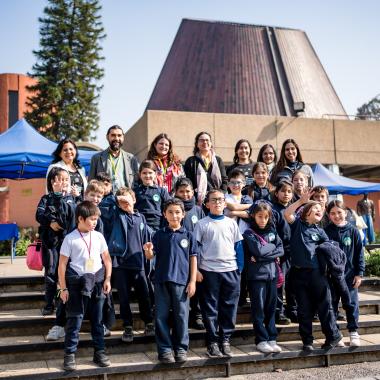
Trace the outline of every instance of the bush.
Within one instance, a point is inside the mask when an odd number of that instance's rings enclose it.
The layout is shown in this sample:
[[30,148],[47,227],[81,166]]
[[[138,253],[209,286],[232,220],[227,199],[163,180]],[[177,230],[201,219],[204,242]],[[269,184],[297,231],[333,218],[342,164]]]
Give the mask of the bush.
[[[29,244],[33,241],[34,241],[36,234],[36,230],[31,227],[27,227],[29,228],[21,228],[19,232],[19,239],[16,243],[16,256],[23,256],[26,254],[26,250]],[[5,241],[1,241],[0,244],[0,256],[10,256],[11,254],[11,242],[12,241],[9,240]]]
[[380,276],[380,249],[375,249],[377,250],[371,250],[371,252],[366,252],[365,257],[366,266],[365,273],[366,276]]

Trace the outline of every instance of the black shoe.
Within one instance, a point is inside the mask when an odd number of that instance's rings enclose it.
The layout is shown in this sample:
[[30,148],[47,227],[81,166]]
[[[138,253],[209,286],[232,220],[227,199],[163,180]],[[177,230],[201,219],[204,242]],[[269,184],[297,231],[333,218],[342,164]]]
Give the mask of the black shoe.
[[168,364],[176,362],[171,351],[158,355],[158,360],[163,364]]
[[94,352],[93,361],[96,364],[101,367],[107,367],[111,365],[111,363],[107,356],[106,355],[104,350],[99,350]]
[[49,305],[45,306],[41,311],[41,314],[44,316],[46,316],[54,314],[54,306],[47,306]]
[[194,329],[199,330],[204,330],[205,328],[204,324],[201,318],[196,318],[198,319],[195,319],[192,325]]
[[319,322],[319,318],[318,314],[315,314],[313,317],[313,322]]
[[187,361],[187,353],[184,351],[179,351],[181,352],[177,352],[174,357],[175,361],[175,362],[179,363],[183,363]]
[[221,346],[221,352],[222,352],[224,356],[231,357],[232,357],[232,353],[230,343],[228,342],[223,342]]
[[[155,336],[155,328],[153,323],[147,323],[145,326],[144,335],[147,336]],[[133,337],[132,338],[133,340]]]
[[71,354],[65,354],[64,357],[63,369],[66,371],[74,371],[76,368],[75,354],[73,353]]
[[346,321],[346,316],[343,314],[339,312],[338,311],[337,318],[336,317],[337,321]]
[[302,351],[309,352],[313,352],[314,350],[314,348],[312,344],[304,344],[302,348],[304,350]]
[[279,315],[276,319],[275,323],[279,325],[289,325],[291,322],[291,320],[284,315]]
[[342,340],[342,336],[339,332],[339,336],[332,340],[328,340],[326,339],[325,343],[320,347],[325,350],[330,350],[336,347],[338,343]]
[[216,343],[211,343],[207,348],[207,355],[211,358],[223,357],[223,355],[219,348],[218,344]]
[[296,323],[296,324],[298,323],[298,319],[297,315],[290,315],[289,318],[292,323]]
[[121,339],[124,342],[130,343],[133,342],[133,330],[131,326],[126,326],[122,336]]

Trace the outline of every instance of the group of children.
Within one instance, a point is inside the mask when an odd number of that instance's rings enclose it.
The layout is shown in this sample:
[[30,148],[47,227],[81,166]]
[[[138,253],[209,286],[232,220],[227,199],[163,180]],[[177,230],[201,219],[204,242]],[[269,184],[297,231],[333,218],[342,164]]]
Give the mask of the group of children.
[[[207,355],[211,357],[231,356],[230,338],[234,330],[238,305],[246,302],[248,290],[257,349],[265,353],[282,351],[277,342],[276,323],[290,323],[289,318],[298,322],[304,350],[313,350],[312,322],[317,312],[326,338],[325,349],[342,344],[342,337],[336,322],[340,295],[347,315],[351,346],[360,346],[358,330],[358,289],[364,269],[363,249],[358,231],[346,221],[346,208],[341,201],[333,201],[327,207],[328,191],[323,186],[308,190],[308,177],[302,172],[295,172],[292,181],[283,180],[273,190],[268,181],[269,174],[265,164],[255,163],[252,172],[254,182],[247,187],[243,172],[235,169],[229,173],[229,195],[212,188],[207,194],[203,208],[196,205],[193,186],[188,178],[179,178],[175,184],[173,195],[155,184],[156,168],[152,161],[146,160],[139,167],[140,182],[132,189],[123,187],[112,193],[111,178],[105,173],[99,173],[97,179],[89,182],[82,200],[70,196],[68,173],[62,168],[53,168],[48,175],[48,194],[43,196],[38,206],[36,217],[40,225],[40,234],[43,244],[46,288],[43,315],[53,314],[55,293],[59,295],[55,324],[48,334],[48,340],[55,340],[65,336],[64,370],[76,369],[75,357],[83,318],[89,317],[94,348],[94,362],[101,366],[111,365],[104,349],[104,336],[109,335],[114,319],[111,286],[117,290],[124,330],[121,340],[132,343],[134,337],[131,307],[132,288],[137,299],[141,318],[145,324],[145,335],[156,337],[158,358],[161,363],[186,362],[189,343],[188,326],[206,330]],[[323,273],[318,250],[329,240],[336,241],[344,252],[343,277],[337,287],[332,279],[333,267]],[[284,291],[286,295],[286,309],[284,302]],[[285,284],[279,279],[285,276]]]

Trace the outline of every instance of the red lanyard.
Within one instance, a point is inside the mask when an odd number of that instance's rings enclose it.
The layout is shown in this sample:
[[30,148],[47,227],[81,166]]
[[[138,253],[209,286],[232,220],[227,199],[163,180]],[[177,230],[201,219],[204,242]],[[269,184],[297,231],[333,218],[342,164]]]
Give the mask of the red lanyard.
[[89,258],[90,258],[91,252],[91,230],[89,233],[90,237],[90,241],[89,246],[87,243],[82,234],[79,230],[78,228],[78,231],[87,248],[89,254]]

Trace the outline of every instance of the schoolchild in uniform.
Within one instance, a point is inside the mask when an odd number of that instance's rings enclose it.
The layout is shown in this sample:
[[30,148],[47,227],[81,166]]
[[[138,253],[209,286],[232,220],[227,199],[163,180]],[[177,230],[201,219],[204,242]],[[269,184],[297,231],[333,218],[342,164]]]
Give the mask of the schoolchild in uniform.
[[234,330],[240,290],[240,274],[244,265],[244,254],[242,246],[242,236],[235,221],[230,218],[224,216],[223,212],[225,205],[224,192],[215,189],[208,192],[205,200],[206,206],[209,210],[209,215],[198,222],[194,231],[194,235],[201,246],[200,251],[197,279],[200,284],[201,308],[206,329],[207,353],[209,357],[231,356],[230,338]]
[[[175,185],[175,197],[179,199],[184,203],[185,215],[182,224],[186,229],[188,231],[193,232],[196,224],[201,219],[205,217],[205,215],[202,208],[196,204],[192,182],[187,178],[183,177],[178,179]],[[190,299],[189,327],[192,327],[198,330],[202,330],[205,328],[202,319],[202,315],[199,303],[199,292],[197,288],[195,294]]]
[[100,211],[92,202],[84,201],[77,206],[76,211],[77,228],[65,237],[60,251],[59,270],[60,299],[66,304],[67,317],[63,367],[68,372],[76,369],[75,356],[79,340],[79,333],[84,315],[87,310],[91,323],[91,332],[94,348],[93,361],[101,367],[109,366],[110,362],[105,353],[102,319],[102,311],[105,295],[111,291],[111,283],[110,285],[112,266],[104,236],[95,230]]
[[[69,233],[75,228],[75,199],[69,192],[69,173],[63,168],[57,167],[53,167],[48,175],[47,182],[48,193],[42,197],[37,207],[36,218],[40,225],[39,232],[42,243],[43,261],[45,269],[45,298],[46,304],[42,311],[42,315],[48,315],[54,313],[54,299],[57,291],[58,271],[59,251],[64,238]],[[64,326],[66,321],[65,316],[65,312],[60,301],[58,301],[55,321],[53,327],[48,331],[47,340],[57,340],[65,336]]]
[[130,305],[131,301],[131,287],[135,289],[141,317],[145,324],[145,335],[150,336],[154,335],[153,317],[151,307],[147,279],[145,273],[145,257],[143,251],[143,245],[151,239],[149,231],[144,215],[134,210],[135,200],[135,196],[133,190],[125,187],[120,187],[115,194],[115,200],[110,199],[101,206],[102,217],[104,225],[104,233],[112,260],[114,285],[118,291],[120,303],[120,314],[123,321],[124,332],[121,338],[123,342],[133,342],[133,322],[131,309]]
[[[280,264],[283,274],[285,277],[285,283],[277,289],[276,323],[280,325],[287,325],[291,322],[297,322],[297,308],[294,291],[292,287],[291,274],[289,270],[290,268],[290,234],[287,234],[288,239],[283,239],[284,254],[280,259]],[[276,211],[282,215],[291,202],[293,197],[293,184],[288,179],[284,179],[277,184],[273,193],[272,194],[272,210]],[[285,311],[284,298],[284,292],[286,295],[286,309]]]
[[[146,258],[150,260],[156,257],[155,276],[154,280],[155,288],[155,301],[156,309],[155,313],[156,335],[156,340],[158,352],[158,358],[161,363],[170,363],[177,362],[182,363],[186,361],[189,342],[188,325],[189,299],[195,293],[196,283],[198,245],[191,232],[180,225],[184,217],[184,206],[182,201],[174,198],[166,202],[164,206],[164,216],[169,224],[155,233],[152,242],[148,242],[144,246]],[[170,335],[169,314],[171,308],[173,312],[173,331]],[[174,349],[174,358],[172,351]]]
[[266,164],[262,162],[257,162],[252,169],[252,175],[254,179],[253,183],[251,185],[248,189],[248,194],[254,201],[261,200],[265,200],[270,201],[270,197],[271,185],[269,181],[269,175],[268,168]]
[[303,193],[305,193],[308,189],[308,179],[309,177],[304,172],[300,170],[296,170],[293,175],[292,177],[292,181],[294,190],[293,197],[293,202],[299,200]]
[[106,172],[99,172],[98,174],[97,172],[95,179],[101,183],[102,183],[104,190],[104,194],[102,200],[102,202],[107,202],[108,198],[113,197],[112,186],[112,180],[110,174],[109,174]]
[[318,202],[322,205],[323,214],[323,218],[319,224],[320,227],[324,229],[330,224],[330,220],[327,213],[326,209],[329,198],[329,192],[327,188],[323,186],[314,186],[312,190],[313,194],[311,198],[311,200]]
[[[331,349],[341,342],[342,336],[337,327],[336,320],[332,305],[331,293],[327,279],[321,272],[316,253],[316,249],[318,245],[328,240],[326,233],[317,225],[321,220],[323,215],[320,203],[313,201],[309,201],[313,193],[309,191],[303,194],[299,200],[292,204],[285,210],[284,215],[290,225],[291,231],[290,247],[291,251],[291,262],[298,309],[297,311],[299,326],[299,331],[302,339],[304,351],[309,352],[313,350],[313,345],[312,324],[314,311],[318,309],[318,315],[326,340],[322,347],[326,349]],[[300,206],[304,206],[301,214],[296,219],[295,212]]]
[[146,160],[141,163],[139,170],[139,175],[141,182],[134,188],[136,200],[135,208],[142,214],[143,214],[149,227],[156,231],[163,225],[163,217],[162,215],[164,203],[171,198],[166,189],[158,186],[155,184],[156,178],[156,166],[152,160]]
[[[360,346],[360,337],[358,333],[359,308],[358,289],[361,283],[365,268],[364,251],[362,241],[359,232],[356,227],[346,221],[346,217],[347,213],[346,208],[343,202],[338,200],[333,200],[327,207],[327,212],[331,221],[331,223],[324,229],[330,239],[339,243],[340,248],[345,252],[347,260],[345,270],[345,278],[349,291],[351,304],[353,308],[353,320],[347,316],[347,327],[350,337],[350,346]],[[337,314],[339,297],[334,297],[333,302],[334,309]]]
[[284,253],[282,242],[272,222],[272,210],[269,204],[265,202],[257,202],[253,208],[251,216],[252,220],[251,225],[251,229],[247,229],[243,234],[244,240],[244,249],[246,257],[248,285],[251,301],[251,310],[254,329],[256,346],[259,351],[264,353],[281,352],[281,347],[277,345],[276,341],[277,337],[277,332],[275,324],[275,317],[277,297],[277,271],[276,262]]

